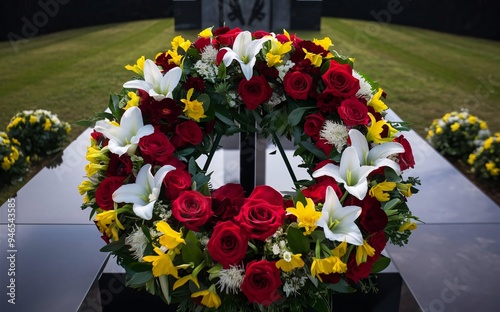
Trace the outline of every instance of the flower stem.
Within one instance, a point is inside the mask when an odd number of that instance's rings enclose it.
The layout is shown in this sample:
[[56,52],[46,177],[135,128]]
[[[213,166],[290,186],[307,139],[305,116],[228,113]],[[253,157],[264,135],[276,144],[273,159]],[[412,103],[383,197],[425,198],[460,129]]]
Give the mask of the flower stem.
[[210,164],[218,146],[220,141],[222,137],[222,134],[218,133],[213,144],[209,153],[208,156],[207,160],[203,168],[204,173],[205,172],[207,171]]
[[280,152],[281,156],[284,161],[288,171],[295,186],[297,186],[297,179],[291,166],[286,155],[284,150],[278,137],[277,137],[275,132],[273,131],[272,133],[273,139]]

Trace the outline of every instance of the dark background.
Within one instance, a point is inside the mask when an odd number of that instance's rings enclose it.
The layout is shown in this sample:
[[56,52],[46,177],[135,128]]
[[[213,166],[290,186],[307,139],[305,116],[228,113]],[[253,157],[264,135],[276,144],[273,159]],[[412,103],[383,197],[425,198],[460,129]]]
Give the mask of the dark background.
[[[328,16],[376,21],[382,23],[390,23],[406,25],[462,35],[500,40],[500,1],[493,0],[325,0],[321,2],[323,16]],[[176,1],[172,0],[2,0],[0,6],[0,40],[8,40],[17,35],[16,39],[27,38],[62,30],[109,23],[115,23],[134,20],[170,17],[174,17]],[[306,28],[309,23],[312,16],[306,16],[303,22]],[[190,2],[194,6],[199,5],[200,0]],[[294,3],[308,4],[303,1],[293,0]],[[46,4],[45,9],[40,4]]]

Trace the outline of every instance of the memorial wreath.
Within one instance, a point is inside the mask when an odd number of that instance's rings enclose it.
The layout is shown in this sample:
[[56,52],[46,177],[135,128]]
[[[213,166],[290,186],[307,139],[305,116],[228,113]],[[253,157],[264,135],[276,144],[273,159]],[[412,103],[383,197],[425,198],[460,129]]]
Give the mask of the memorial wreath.
[[[385,93],[376,83],[352,68],[354,60],[333,51],[330,38],[305,40],[286,32],[279,34],[222,27],[204,29],[193,43],[179,36],[173,38],[171,50],[157,54],[153,60],[140,57],[135,64],[125,66],[136,75],[124,84],[121,93],[110,96],[109,109],[87,120],[87,125],[94,125],[87,153],[86,178],[78,188],[84,197],[82,209],[91,209],[90,214],[107,244],[101,250],[113,254],[126,272],[127,285],[160,296],[167,304],[177,304],[178,310],[273,311],[331,310],[333,293],[375,290],[371,276],[389,265],[389,259],[381,254],[387,243],[404,246],[418,221],[407,205],[407,197],[417,192],[418,178],[403,178],[403,171],[415,166],[411,148],[401,131],[409,130],[404,123],[386,121]],[[255,133],[271,140],[280,152],[295,186],[293,193],[283,194],[268,185],[258,185],[248,195],[239,183],[229,183],[214,189],[210,179],[209,165],[222,137],[237,134]],[[296,156],[301,157],[301,165],[310,175],[310,179],[298,180],[279,140],[287,138],[294,143]],[[207,156],[204,165],[197,160],[202,154]]]

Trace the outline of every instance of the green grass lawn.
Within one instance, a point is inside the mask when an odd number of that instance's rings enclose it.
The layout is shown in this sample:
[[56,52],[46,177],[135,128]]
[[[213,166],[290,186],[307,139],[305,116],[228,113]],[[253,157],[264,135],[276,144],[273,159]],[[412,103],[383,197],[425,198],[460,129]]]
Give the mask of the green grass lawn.
[[[451,35],[396,25],[383,25],[373,22],[331,18],[323,18],[321,31],[317,32],[287,30],[304,38],[322,38],[328,35],[333,41],[335,50],[355,58],[355,68],[378,81],[388,94],[386,102],[400,117],[409,122],[420,135],[425,136],[425,129],[433,120],[450,111],[468,108],[471,113],[486,121],[493,132],[500,131],[500,42]],[[140,55],[153,59],[157,52],[169,49],[171,39],[178,34],[194,41],[199,30],[175,32],[173,19],[160,19],[98,26],[67,31],[33,38],[18,46],[18,52],[14,51],[10,42],[0,42],[0,129],[4,130],[12,116],[22,109],[47,109],[58,115],[60,119],[73,123],[106,108],[109,94],[119,91],[123,83],[131,78],[131,72],[124,69],[125,65],[134,63]],[[20,185],[0,190],[0,202],[4,202]],[[74,124],[71,139],[76,138],[84,129]]]

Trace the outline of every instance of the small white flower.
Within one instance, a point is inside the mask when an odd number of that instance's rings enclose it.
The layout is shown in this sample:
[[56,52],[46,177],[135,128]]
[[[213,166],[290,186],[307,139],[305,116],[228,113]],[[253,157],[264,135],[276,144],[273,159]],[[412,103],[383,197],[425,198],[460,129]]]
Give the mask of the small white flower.
[[215,48],[213,46],[209,45],[204,48],[201,54],[201,61],[203,61],[205,63],[211,63],[215,64],[216,62],[216,58],[219,51]]
[[360,98],[360,97],[364,98],[368,101],[370,101],[373,96],[374,91],[373,91],[372,87],[360,73],[354,70],[352,72],[353,77],[354,77],[359,80],[359,82],[360,88],[356,94],[356,97]]
[[276,67],[276,68],[278,71],[280,79],[283,80],[285,75],[287,74],[290,69],[291,68],[296,64],[288,59],[284,64]]
[[140,262],[144,261],[142,259],[146,248],[148,243],[147,238],[140,227],[136,226],[130,235],[125,238],[125,244],[130,246],[130,251],[132,252],[133,258]]
[[274,255],[279,255],[280,253],[280,248],[278,244],[276,243],[275,242],[272,246],[272,250]]
[[244,276],[244,269],[239,266],[230,266],[230,269],[221,269],[219,273],[219,280],[217,284],[221,292],[224,291],[228,294],[236,294],[239,292],[241,284],[243,280]]
[[348,129],[344,125],[334,122],[330,120],[326,120],[320,133],[320,137],[325,140],[336,148],[339,153],[341,152],[343,148],[347,143],[348,133]]

